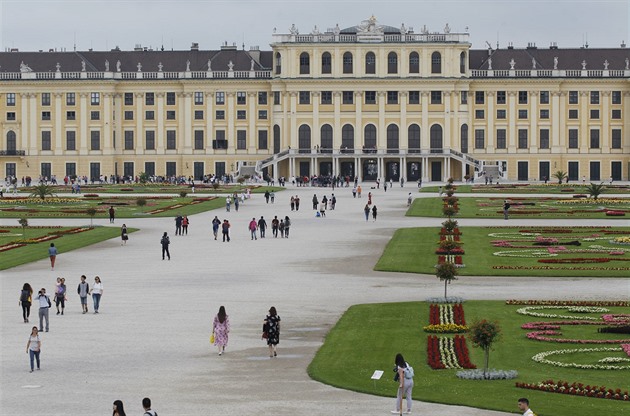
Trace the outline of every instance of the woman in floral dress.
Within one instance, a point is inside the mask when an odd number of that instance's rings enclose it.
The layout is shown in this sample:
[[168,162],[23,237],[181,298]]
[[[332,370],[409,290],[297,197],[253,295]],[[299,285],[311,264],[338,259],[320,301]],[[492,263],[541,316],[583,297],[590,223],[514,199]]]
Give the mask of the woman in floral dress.
[[218,347],[218,353],[220,357],[225,350],[228,342],[228,334],[230,330],[230,326],[228,317],[225,310],[225,306],[220,306],[218,314],[214,317],[213,324],[213,332],[215,336],[215,340],[214,345]]
[[272,306],[269,311],[269,315],[267,315],[264,321],[264,327],[266,331],[267,335],[267,342],[269,349],[269,353],[271,358],[277,356],[277,344],[279,343],[280,331],[280,323],[281,319],[277,313],[276,308]]

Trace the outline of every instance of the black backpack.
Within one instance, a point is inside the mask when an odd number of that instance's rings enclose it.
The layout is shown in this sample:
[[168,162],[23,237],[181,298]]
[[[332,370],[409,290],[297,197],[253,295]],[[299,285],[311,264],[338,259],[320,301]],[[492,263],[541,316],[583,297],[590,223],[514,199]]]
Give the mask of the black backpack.
[[30,295],[29,291],[25,290],[22,290],[20,298],[21,303],[22,302],[28,302],[29,297]]

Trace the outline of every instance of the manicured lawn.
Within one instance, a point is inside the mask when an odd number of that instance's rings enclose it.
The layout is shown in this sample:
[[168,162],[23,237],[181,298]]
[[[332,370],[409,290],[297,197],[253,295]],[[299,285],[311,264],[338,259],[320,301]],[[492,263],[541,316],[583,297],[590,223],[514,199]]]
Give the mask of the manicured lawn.
[[[603,197],[596,201],[589,199],[530,197],[528,198],[507,198],[511,205],[509,212],[511,218],[564,219],[568,218],[585,219],[622,219],[627,221],[630,217],[630,198],[622,199],[607,199]],[[458,202],[460,210],[457,215],[458,218],[503,218],[502,206],[505,198],[471,197],[460,197]],[[421,198],[415,199],[406,216],[435,217],[442,217],[442,198]],[[621,211],[625,212],[625,216],[612,216],[606,215],[606,210]]]
[[[460,276],[537,276],[628,277],[630,273],[630,245],[609,244],[609,240],[617,237],[630,236],[630,227],[524,227],[464,227],[460,229],[462,246],[465,253],[462,257],[465,267],[459,269]],[[439,237],[437,228],[408,228],[397,230],[376,265],[374,270],[415,273],[434,274],[438,256],[435,252],[438,246]],[[540,263],[539,259],[559,259],[565,262],[575,258],[609,258],[610,262],[596,263]],[[555,246],[534,246],[536,237],[557,238],[559,244]],[[549,248],[564,246],[566,250],[557,252],[557,256],[549,256]],[[595,253],[571,252],[571,250],[599,250]],[[503,247],[492,245],[498,241],[508,241]],[[579,246],[561,244],[573,241],[581,242]],[[539,235],[526,235],[518,231],[534,233]],[[611,255],[612,250],[623,254]],[[599,249],[592,246],[601,246],[607,249]],[[506,256],[493,255],[500,252]],[[605,234],[614,230],[616,234]],[[516,255],[525,257],[510,257]]]
[[[531,184],[523,183],[492,185],[479,184],[471,185],[465,185],[457,184],[456,193],[498,193],[517,194],[521,193],[544,194],[562,194],[566,195],[581,194],[587,194],[585,185],[574,183],[558,185],[559,184],[550,182],[547,185],[543,184]],[[606,193],[620,194],[625,193],[630,193],[630,185],[606,185]],[[434,193],[438,193],[440,187],[436,186],[428,186],[421,188],[420,192]]]
[[[556,367],[535,362],[530,358],[540,352],[563,349],[583,348],[598,345],[564,344],[528,340],[524,335],[529,332],[520,328],[521,324],[542,319],[517,314],[516,310],[522,306],[508,305],[500,301],[468,301],[463,304],[468,324],[477,319],[497,320],[504,334],[490,356],[490,367],[505,370],[511,369],[519,372],[518,378],[513,380],[478,381],[457,379],[455,370],[432,370],[427,364],[427,335],[421,327],[428,324],[429,305],[425,302],[358,305],[350,308],[330,332],[308,369],[309,375],[316,380],[341,388],[378,395],[395,397],[397,385],[392,379],[395,354],[400,352],[415,370],[413,397],[417,400],[475,407],[516,413],[516,400],[520,397],[529,397],[533,409],[539,416],[620,415],[627,411],[629,402],[573,396],[515,388],[515,382],[537,383],[549,379],[567,381],[627,390],[630,370],[588,370]],[[604,356],[609,357],[629,358],[622,352],[609,352],[578,355],[554,356],[559,362],[595,363]],[[575,326],[566,331],[567,336],[590,339],[605,335],[610,339],[628,338],[629,335],[598,334],[594,326]],[[472,362],[479,367],[483,366],[483,353],[468,343]],[[611,313],[630,313],[630,307],[609,307]],[[369,378],[376,369],[385,371],[381,380],[374,381]],[[416,403],[413,410],[415,414],[424,414],[422,406]],[[383,414],[394,408],[394,398],[389,409],[383,409]],[[595,317],[602,314],[588,314]]]
[[[113,238],[120,237],[120,228],[116,227],[75,228],[71,227],[27,227],[25,231],[20,227],[14,227],[0,226],[0,263],[0,270],[6,269],[48,257],[48,249],[52,241],[59,251],[57,262],[63,261],[63,256],[70,251]],[[21,243],[25,238],[29,240],[49,238],[62,231],[59,237],[36,243],[30,243],[23,246],[2,251],[8,245],[14,243]],[[76,233],[66,234],[62,233],[69,230],[79,231]],[[134,228],[128,228],[128,234],[138,230]]]
[[[182,215],[191,215],[225,206],[225,198],[217,198],[208,196],[180,197],[160,196],[156,197],[139,195],[132,197],[99,196],[94,198],[82,196],[69,198],[58,197],[46,198],[43,203],[38,199],[29,198],[25,199],[5,198],[0,201],[0,218],[19,218],[23,216],[33,218],[90,218],[85,211],[89,208],[94,208],[98,211],[94,218],[109,218],[108,211],[111,205],[115,207],[117,218],[160,217]],[[139,198],[147,199],[146,205],[141,207],[136,204]]]
[[[250,189],[252,193],[263,193],[268,190],[277,192],[284,189],[281,187],[263,186],[259,184],[237,184],[221,185],[216,188],[209,184],[195,183],[195,194],[193,194],[190,185],[164,184],[98,184],[80,185],[81,194],[91,193],[104,194],[110,193],[123,194],[160,194],[164,193],[173,194],[178,194],[183,191],[188,193],[188,197],[197,194],[228,194],[236,192],[240,193]],[[72,186],[58,185],[53,187],[55,193],[63,194],[72,192]],[[24,188],[18,188],[21,194],[28,194],[33,191],[31,186]]]

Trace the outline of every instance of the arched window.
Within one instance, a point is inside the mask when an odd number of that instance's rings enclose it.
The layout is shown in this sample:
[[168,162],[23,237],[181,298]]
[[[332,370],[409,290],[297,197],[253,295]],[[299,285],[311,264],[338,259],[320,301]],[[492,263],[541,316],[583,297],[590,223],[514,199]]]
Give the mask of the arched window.
[[460,57],[460,73],[463,74],[466,72],[466,54],[465,52],[461,52]]
[[398,72],[398,61],[397,54],[394,52],[390,52],[388,55],[388,74],[397,74]]
[[461,152],[464,153],[468,153],[468,128],[467,124],[463,124],[461,127],[460,141],[461,145]]
[[333,145],[333,127],[328,124],[324,124],[320,130],[321,141],[320,150],[321,153],[332,153]]
[[300,74],[310,74],[310,57],[308,53],[304,52],[300,54]]
[[12,151],[12,152],[16,151],[17,147],[16,139],[16,135],[14,131],[10,130],[7,134],[6,139],[7,137],[6,146],[6,150],[8,151]]
[[365,61],[365,73],[368,74],[375,74],[376,62],[375,54],[373,52],[369,52],[366,54]]
[[441,67],[441,54],[437,51],[432,53],[431,58],[431,73],[435,74],[439,74],[442,72]]
[[311,153],[311,128],[307,125],[301,125],[298,130],[298,141],[299,153]]
[[431,153],[442,153],[443,142],[442,135],[442,127],[437,124],[433,124],[430,129],[430,149]]
[[274,125],[273,130],[273,150],[274,154],[280,153],[281,145],[280,126],[278,125]]
[[354,130],[353,125],[347,124],[342,127],[342,134],[341,153],[354,153]]
[[346,74],[352,74],[353,72],[353,56],[351,52],[347,52],[343,54],[343,73]]
[[416,52],[411,52],[409,56],[409,73],[416,74],[420,73],[419,66],[420,61],[419,57],[419,54]]
[[325,51],[322,55],[321,60],[322,58],[321,65],[321,73],[324,74],[331,74],[332,65],[332,61],[331,54]]
[[411,124],[408,128],[408,149],[409,153],[420,153],[421,144],[420,131],[420,127],[416,124]]
[[281,55],[278,51],[275,56],[276,75],[281,73],[281,69],[282,63]]
[[376,127],[372,124],[367,124],[364,129],[364,153],[375,153],[377,146],[377,132]]
[[394,124],[390,124],[387,128],[387,153],[398,153],[399,145],[399,130],[398,126]]

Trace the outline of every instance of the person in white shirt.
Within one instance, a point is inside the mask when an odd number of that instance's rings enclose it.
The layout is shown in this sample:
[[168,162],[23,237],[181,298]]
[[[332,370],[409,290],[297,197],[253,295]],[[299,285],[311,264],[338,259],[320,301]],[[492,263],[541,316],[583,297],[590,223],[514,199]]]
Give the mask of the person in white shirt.
[[518,406],[519,410],[524,412],[522,416],[535,416],[534,412],[529,408],[529,400],[526,398],[521,398],[519,399],[518,400]]
[[100,302],[101,297],[103,293],[103,285],[99,276],[95,276],[95,282],[92,287],[90,291],[91,296],[92,295],[94,306],[94,314],[98,314],[98,313]]
[[39,330],[40,332],[44,331],[43,321],[46,321],[45,331],[48,332],[49,330],[49,309],[51,306],[50,298],[46,294],[45,288],[42,288],[39,292],[37,297],[39,305]]

